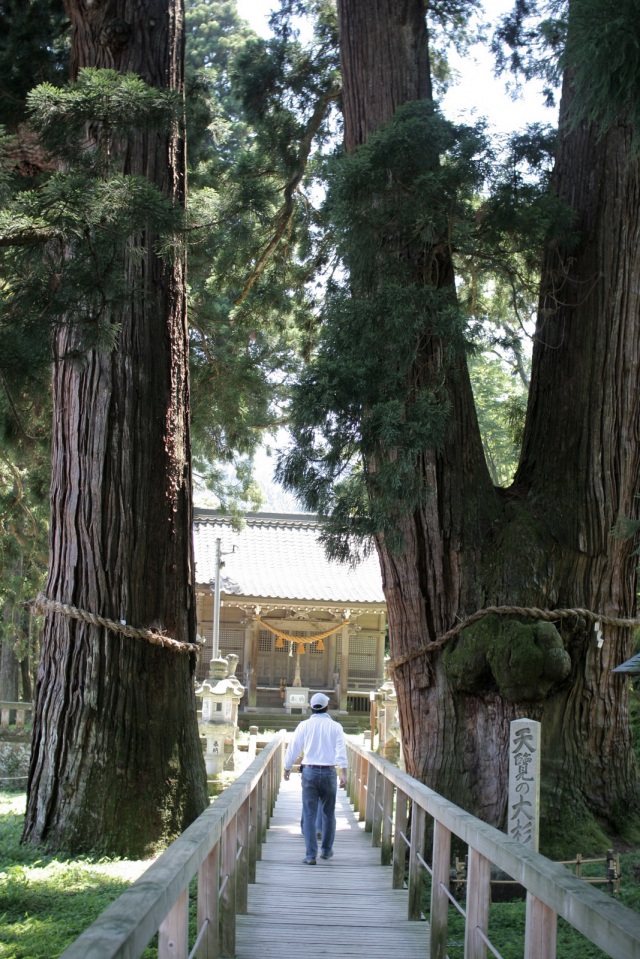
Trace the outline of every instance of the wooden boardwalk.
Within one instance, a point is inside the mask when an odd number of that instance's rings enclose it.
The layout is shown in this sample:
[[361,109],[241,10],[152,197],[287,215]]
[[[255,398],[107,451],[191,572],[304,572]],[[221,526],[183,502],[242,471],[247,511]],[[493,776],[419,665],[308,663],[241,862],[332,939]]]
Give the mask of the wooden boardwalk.
[[248,886],[248,914],[237,916],[236,937],[237,959],[288,959],[293,956],[329,956],[344,959],[387,959],[394,954],[405,959],[429,959],[429,931],[427,923],[407,921],[407,891],[392,889],[391,866],[380,866],[380,849],[371,847],[371,835],[364,832],[364,824],[358,822],[344,790],[339,789],[336,807],[337,827],[333,859],[326,861],[318,858],[316,867],[302,864],[305,849],[300,830],[301,800],[300,777],[294,773],[289,782],[282,783],[266,839],[262,846],[262,859],[257,862],[256,883]]

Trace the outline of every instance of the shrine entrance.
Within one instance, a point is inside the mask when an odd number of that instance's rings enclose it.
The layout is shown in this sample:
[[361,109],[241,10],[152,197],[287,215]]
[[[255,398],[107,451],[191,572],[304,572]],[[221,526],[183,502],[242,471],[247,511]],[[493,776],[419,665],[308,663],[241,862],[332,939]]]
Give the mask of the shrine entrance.
[[[323,649],[318,649],[319,642],[304,644],[304,653],[297,653],[296,644],[286,641],[281,645],[277,645],[277,637],[269,631],[261,630],[259,634],[258,684],[262,686],[280,686],[283,679],[288,687],[294,684],[296,665],[299,660],[301,686],[313,688],[325,687],[328,668],[328,658],[327,643]],[[292,632],[288,635],[305,637],[309,634],[301,632]]]

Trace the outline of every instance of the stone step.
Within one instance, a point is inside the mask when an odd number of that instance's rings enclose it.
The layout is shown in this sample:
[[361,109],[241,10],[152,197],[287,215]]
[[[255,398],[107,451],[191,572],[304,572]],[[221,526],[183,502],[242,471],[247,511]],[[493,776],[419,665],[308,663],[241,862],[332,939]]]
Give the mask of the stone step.
[[[280,729],[295,729],[302,719],[308,718],[308,715],[303,716],[299,714],[287,714],[284,709],[272,710],[261,710],[254,712],[241,712],[238,716],[238,726],[240,730],[248,731],[250,726],[257,726],[259,734],[266,731],[276,731]],[[345,733],[355,734],[368,730],[370,722],[369,716],[360,716],[351,714],[341,715],[333,713],[334,717],[343,727]]]

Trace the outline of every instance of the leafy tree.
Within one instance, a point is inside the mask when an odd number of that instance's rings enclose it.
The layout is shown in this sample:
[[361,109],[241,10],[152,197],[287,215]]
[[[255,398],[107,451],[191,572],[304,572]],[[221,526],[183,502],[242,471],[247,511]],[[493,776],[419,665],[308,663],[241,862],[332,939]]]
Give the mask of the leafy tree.
[[[199,147],[194,156],[190,208],[190,301],[193,434],[196,470],[207,477],[224,504],[230,502],[224,483],[233,464],[242,490],[251,489],[251,459],[265,432],[276,428],[285,415],[284,408],[303,356],[315,339],[321,302],[310,282],[328,258],[324,230],[313,194],[319,163],[319,146],[327,140],[337,96],[335,26],[328,3],[317,4],[319,26],[312,50],[303,47],[289,29],[286,17],[274,16],[275,36],[267,42],[249,31],[237,15],[235,3],[192,3],[187,10],[187,48],[193,87],[200,90]],[[282,71],[288,74],[288,102],[282,103]]]
[[[375,0],[364,8],[354,0],[339,0],[346,155],[333,173],[332,212],[348,279],[329,288],[328,320],[316,355],[295,395],[292,417],[296,444],[280,465],[285,483],[330,517],[328,543],[336,555],[352,554],[354,536],[372,535],[380,558],[389,616],[391,653],[407,769],[440,792],[497,825],[504,822],[509,721],[522,715],[543,721],[543,838],[548,848],[606,841],[601,829],[619,833],[637,826],[638,773],[630,742],[626,685],[610,670],[630,654],[630,629],[619,624],[635,613],[635,564],[630,543],[609,535],[618,515],[637,517],[638,447],[631,439],[638,420],[638,326],[633,303],[638,280],[635,134],[623,113],[612,128],[568,110],[584,93],[568,63],[551,193],[534,198],[527,178],[504,177],[482,209],[476,195],[490,161],[478,132],[453,128],[439,116],[433,100],[425,6],[417,0]],[[519,464],[513,484],[505,491],[496,488],[488,471],[468,372],[463,307],[456,293],[455,270],[468,271],[469,255],[501,262],[507,251],[503,275],[515,281],[520,257],[543,258],[528,407]],[[549,623],[515,613],[494,616],[451,634],[450,629],[477,611],[493,606],[579,611]],[[605,618],[603,644],[598,643],[593,620]]]
[[483,353],[470,357],[469,366],[482,441],[493,485],[506,487],[510,485],[518,463],[521,435],[526,407],[526,392],[509,371],[503,359],[499,356]]

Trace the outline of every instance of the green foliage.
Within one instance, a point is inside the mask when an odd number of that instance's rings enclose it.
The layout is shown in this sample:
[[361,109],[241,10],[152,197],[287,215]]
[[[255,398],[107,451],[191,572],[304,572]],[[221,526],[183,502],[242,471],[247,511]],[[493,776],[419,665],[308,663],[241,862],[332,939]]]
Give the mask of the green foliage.
[[420,351],[429,337],[442,337],[449,362],[464,349],[464,319],[449,285],[439,285],[440,244],[464,242],[465,210],[481,179],[478,160],[482,140],[474,132],[447,124],[427,102],[405,104],[391,121],[351,155],[341,157],[332,167],[327,209],[335,232],[338,253],[349,273],[348,281],[333,280],[327,288],[325,321],[320,347],[295,390],[291,426],[296,445],[280,463],[279,474],[285,486],[300,493],[308,509],[332,516],[331,547],[335,555],[349,555],[351,534],[365,535],[382,529],[392,539],[398,513],[415,509],[426,493],[415,459],[427,448],[439,448],[447,425],[448,399],[440,382],[431,384],[414,373]]
[[[48,429],[42,429],[39,437],[34,439],[20,435],[3,444],[0,456],[0,605],[4,610],[4,619],[0,624],[0,641],[10,643],[19,660],[32,652],[32,628],[26,604],[42,588],[48,560],[49,480],[49,450]],[[37,423],[32,410],[23,410],[22,414],[32,428]],[[15,421],[7,416],[6,423],[11,425]]]
[[[482,337],[486,345],[488,322],[502,330],[493,339],[510,344],[524,386],[505,398],[503,420],[517,438],[527,369],[515,333],[524,310],[531,309],[541,244],[551,234],[568,242],[571,220],[566,210],[547,196],[550,138],[538,128],[514,141],[500,160],[491,150],[481,128],[456,127],[443,119],[428,101],[404,104],[393,119],[350,156],[341,156],[330,168],[331,185],[326,207],[334,231],[336,247],[348,278],[328,284],[321,343],[293,396],[291,423],[295,446],[281,458],[278,474],[284,485],[300,494],[307,508],[330,517],[327,542],[334,555],[347,558],[356,538],[383,531],[390,545],[396,543],[397,519],[417,508],[429,493],[416,463],[425,450],[439,450],[447,425],[449,403],[444,383],[453,362]],[[498,456],[506,459],[505,471],[495,479],[507,481],[518,454],[513,442],[506,439]],[[463,278],[457,297],[446,277],[450,255]],[[428,374],[431,344],[437,341],[442,350],[438,374]]]
[[602,134],[619,122],[632,126],[636,150],[640,141],[640,110],[636,93],[640,79],[640,46],[638,42],[638,23],[640,12],[639,0],[627,0],[623,2],[584,0],[570,5],[566,0],[551,0],[543,4],[532,0],[517,0],[511,12],[503,17],[493,39],[492,47],[500,73],[510,69],[515,76],[542,77],[547,81],[547,100],[553,102],[564,70],[570,79],[571,91],[567,120],[573,128],[583,121],[595,124]]
[[[40,365],[44,364],[51,332],[56,325],[66,323],[77,329],[77,355],[91,348],[113,349],[118,337],[118,311],[143,290],[132,291],[125,267],[125,258],[141,257],[144,245],[133,242],[147,230],[172,243],[182,225],[182,211],[176,211],[145,178],[120,171],[114,159],[113,139],[147,124],[169,123],[173,112],[173,99],[147,87],[136,77],[122,76],[112,71],[83,70],[76,83],[59,90],[47,84],[35,89],[29,96],[33,122],[45,147],[65,165],[33,189],[19,193],[0,213],[0,238],[8,250],[3,268],[9,280],[0,293],[0,342],[12,365],[31,364],[35,354]],[[90,120],[94,136],[87,141],[87,124]]]
[[13,131],[27,117],[26,98],[29,89],[40,83],[62,84],[68,73],[68,19],[59,0],[4,0],[0,6],[0,122]]
[[626,122],[632,126],[637,148],[640,144],[640,106],[638,102],[637,91],[640,84],[640,49],[638,27],[640,16],[640,5],[637,0],[626,0],[622,2],[583,0],[571,6],[564,61],[571,74],[576,95],[571,104],[571,119],[574,124],[584,120],[595,123],[603,133],[617,123]]
[[526,389],[522,382],[506,369],[506,364],[501,358],[486,353],[471,355],[469,362],[477,414],[486,458],[493,481],[498,486],[507,487],[513,479],[519,458],[522,430],[526,408]]
[[549,0],[541,2],[537,0],[515,0],[512,9],[501,17],[491,42],[491,48],[496,60],[497,71],[500,75],[509,70],[519,91],[520,77],[525,79],[540,78],[545,82],[545,97],[548,105],[553,105],[562,79],[562,59],[567,33],[567,0]]
[[87,68],[80,71],[76,81],[59,88],[47,83],[39,85],[29,93],[27,99],[31,125],[36,131],[43,146],[57,159],[98,176],[108,175],[119,152],[113,149],[116,138],[129,136],[140,131],[167,130],[177,119],[181,100],[177,93],[152,87],[133,74],[121,74],[114,70]]
[[[329,36],[331,21],[324,3],[314,49],[305,49],[288,27],[286,18],[274,21],[278,34],[270,41],[261,40],[239,20],[234,3],[210,3],[188,4],[187,59],[190,73],[200,84],[200,122],[209,119],[193,157],[197,164],[191,174],[189,257],[192,391],[192,422],[196,471],[212,485],[219,500],[226,507],[237,495],[252,496],[249,463],[265,432],[276,428],[305,351],[314,340],[319,304],[309,281],[324,257],[319,216],[310,198],[315,169],[310,153],[315,136],[323,137],[332,102],[329,94],[335,81],[336,46]],[[229,487],[230,467],[235,469],[236,488]]]

